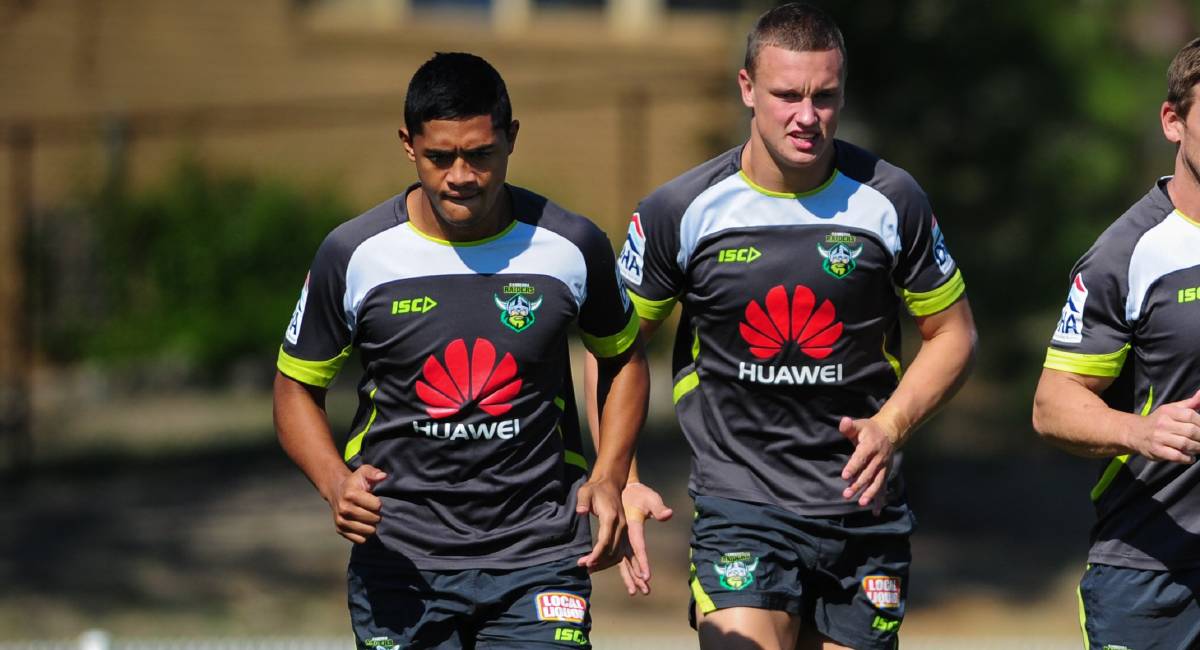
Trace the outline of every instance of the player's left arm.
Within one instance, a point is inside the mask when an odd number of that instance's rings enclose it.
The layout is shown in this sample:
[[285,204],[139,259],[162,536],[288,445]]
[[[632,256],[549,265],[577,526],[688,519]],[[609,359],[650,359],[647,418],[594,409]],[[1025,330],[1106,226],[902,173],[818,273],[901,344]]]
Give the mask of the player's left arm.
[[972,313],[964,293],[947,308],[934,314],[915,318],[922,340],[919,350],[894,392],[875,415],[862,419],[842,418],[838,429],[855,444],[855,450],[842,472],[842,478],[850,483],[842,495],[847,499],[856,499],[861,507],[874,503],[876,513],[882,508],[893,453],[906,442],[913,431],[950,399],[965,381],[973,361],[977,337]]
[[597,380],[595,385],[599,426],[593,429],[597,458],[588,482],[579,489],[577,511],[581,514],[591,513],[596,516],[600,525],[596,543],[591,552],[578,562],[593,571],[601,570],[619,562],[623,558],[626,535],[626,523],[621,495],[626,486],[636,445],[637,436],[645,422],[649,392],[649,370],[639,336],[626,351],[613,357],[596,357]]

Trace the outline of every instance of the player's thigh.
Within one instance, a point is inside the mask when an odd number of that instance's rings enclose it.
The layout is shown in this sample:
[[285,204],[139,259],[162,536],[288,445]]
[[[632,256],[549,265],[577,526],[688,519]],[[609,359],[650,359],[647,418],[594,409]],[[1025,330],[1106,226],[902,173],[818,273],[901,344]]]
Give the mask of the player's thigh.
[[357,648],[361,650],[389,650],[393,648],[419,647],[440,650],[457,650],[470,646],[470,638],[464,639],[464,631],[469,635],[469,605],[459,593],[463,584],[469,583],[471,577],[463,572],[432,572],[406,568],[351,564],[348,570],[348,606]]
[[1088,567],[1080,583],[1081,624],[1091,648],[1124,647],[1145,650],[1160,648],[1194,648],[1200,646],[1200,570],[1157,571],[1093,564]]
[[517,650],[527,648],[590,648],[591,617],[590,612],[591,584],[587,569],[576,565],[576,558],[572,557],[536,566],[508,571],[485,571],[488,582],[483,584],[489,600],[488,614],[481,624],[477,637],[479,650]]
[[805,626],[800,632],[795,647],[796,650],[854,650],[853,648],[838,643],[825,636],[811,626]]
[[795,647],[798,633],[801,627],[800,616],[783,611],[744,607],[731,607],[705,613],[696,611],[698,637],[702,650],[791,650]]

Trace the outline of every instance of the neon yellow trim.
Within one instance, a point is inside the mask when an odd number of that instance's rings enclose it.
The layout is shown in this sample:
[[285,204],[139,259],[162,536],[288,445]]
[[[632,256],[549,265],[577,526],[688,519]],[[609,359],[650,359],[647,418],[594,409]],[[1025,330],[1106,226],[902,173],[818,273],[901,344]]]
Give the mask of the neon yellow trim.
[[881,347],[883,355],[892,367],[898,380],[902,379],[903,372],[902,365],[899,359],[898,359],[889,353],[886,348],[886,336],[885,336]]
[[756,191],[769,197],[778,198],[795,199],[814,195],[822,191],[830,186],[838,176],[839,172],[835,169],[829,178],[815,188],[804,192],[796,193],[779,192],[767,189],[755,183],[743,170],[739,170],[739,177],[751,188]]
[[[1131,456],[1130,454],[1124,454],[1114,458],[1107,467],[1099,480],[1090,493],[1091,500],[1096,501],[1101,497],[1115,479],[1121,468],[1126,465]],[[1153,407],[1153,401],[1154,397],[1153,386],[1151,386],[1149,392],[1148,398],[1141,412],[1141,416],[1145,417],[1150,413]]]
[[617,356],[628,350],[638,336],[640,320],[638,313],[635,309],[631,312],[629,320],[623,329],[618,333],[605,337],[595,337],[581,330],[580,334],[584,344],[596,357],[608,358]]
[[699,383],[698,374],[694,371],[682,377],[674,386],[673,391],[673,403],[678,403],[682,397],[697,387]]
[[1069,352],[1048,348],[1044,366],[1046,368],[1090,376],[1107,377],[1117,377],[1120,373],[1130,348],[1130,344],[1125,344],[1122,348],[1111,353],[1101,354],[1086,354]]
[[555,397],[553,400],[554,405],[560,409],[565,411],[565,400],[561,397]]
[[965,292],[965,283],[960,270],[956,269],[955,274],[946,282],[934,290],[927,292],[912,292],[905,290],[902,293],[909,311],[912,315],[918,317],[931,315],[944,310],[954,303]]
[[365,435],[369,432],[377,415],[377,407],[374,402],[374,397],[378,389],[376,386],[368,396],[372,403],[372,412],[364,429],[348,441],[344,454],[344,458],[347,462],[360,453]]
[[692,577],[690,581],[690,586],[693,597],[701,611],[701,613],[706,615],[718,609],[712,599],[704,591],[696,574],[696,567],[692,563],[691,568]]
[[478,240],[463,242],[457,242],[436,238],[423,232],[414,225],[411,220],[407,222],[408,225],[414,233],[427,240],[441,245],[455,247],[469,247],[483,245],[492,242],[501,238],[508,234],[517,225],[518,221],[514,218],[511,223],[499,232],[491,236]]
[[297,358],[287,354],[281,345],[278,355],[277,367],[281,373],[296,380],[309,385],[324,388],[329,386],[350,354],[352,347],[347,345],[337,357],[324,361],[310,361]]
[[570,465],[579,467],[586,472],[589,468],[587,461],[581,454],[568,450],[564,450],[564,462]]
[[649,320],[657,321],[662,320],[669,316],[678,299],[674,297],[663,300],[652,300],[639,296],[630,290],[626,290],[640,317]]
[[1174,212],[1186,221],[1195,226],[1200,227],[1200,221],[1193,219],[1178,209],[1175,209]]
[[694,336],[692,348],[692,352],[693,360],[698,359],[698,355],[700,351],[700,341],[698,333],[698,328],[694,328]]
[[[1084,650],[1090,650],[1090,641],[1086,629],[1086,616],[1083,599],[1082,600],[1081,584],[1077,588],[1077,593],[1079,608],[1079,618],[1080,628],[1083,636]],[[1090,563],[1085,570],[1090,570]]]

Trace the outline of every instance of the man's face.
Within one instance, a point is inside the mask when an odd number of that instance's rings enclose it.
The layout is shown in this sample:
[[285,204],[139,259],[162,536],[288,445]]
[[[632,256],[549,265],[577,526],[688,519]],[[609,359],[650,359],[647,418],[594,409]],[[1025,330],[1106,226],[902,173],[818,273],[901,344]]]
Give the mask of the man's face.
[[421,133],[414,136],[401,129],[401,135],[408,156],[415,164],[418,178],[439,220],[451,228],[472,228],[490,215],[498,205],[506,176],[508,159],[513,150],[518,124],[515,120],[508,133],[493,127],[490,115],[480,115],[460,120],[431,120],[423,123]]
[[1194,182],[1200,183],[1200,110],[1197,106],[1200,102],[1200,84],[1191,89],[1192,98],[1191,105],[1186,115],[1179,114],[1171,104],[1164,102],[1161,113],[1162,123],[1164,134],[1169,141],[1179,145],[1176,174],[1186,173],[1190,175]]
[[824,164],[832,153],[832,144],[844,98],[842,84],[842,55],[838,49],[819,51],[793,51],[774,46],[766,46],[757,55],[753,77],[744,69],[738,75],[744,104],[754,111],[754,128],[774,160],[783,168],[800,169]]

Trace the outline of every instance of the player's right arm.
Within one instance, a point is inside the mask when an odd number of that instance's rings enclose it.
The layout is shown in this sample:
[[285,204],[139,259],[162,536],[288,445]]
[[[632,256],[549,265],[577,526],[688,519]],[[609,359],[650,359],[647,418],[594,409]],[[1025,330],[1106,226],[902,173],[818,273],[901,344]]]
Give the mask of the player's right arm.
[[1186,400],[1161,405],[1144,416],[1120,411],[1108,407],[1099,395],[1114,381],[1113,377],[1098,377],[1049,368],[1044,368],[1036,390],[1033,409],[1033,427],[1039,434],[1053,444],[1073,454],[1095,458],[1104,458],[1127,454],[1138,454],[1149,459],[1191,464],[1200,451],[1200,390]]
[[352,349],[353,326],[345,308],[347,263],[354,247],[343,226],[329,235],[317,251],[279,352],[273,390],[275,427],[280,444],[330,506],[337,532],[354,543],[362,543],[375,532],[375,525],[380,521],[381,501],[371,492],[374,485],[386,477],[384,472],[365,463],[353,472],[346,466],[347,461],[334,445],[325,409],[326,392]]
[[326,389],[308,385],[277,372],[273,388],[274,400],[273,415],[278,438],[285,452],[307,477],[331,508],[337,532],[354,543],[362,543],[375,532],[375,526],[380,520],[381,500],[371,492],[374,485],[385,478],[387,474],[365,463],[352,473],[334,445],[325,409]]

